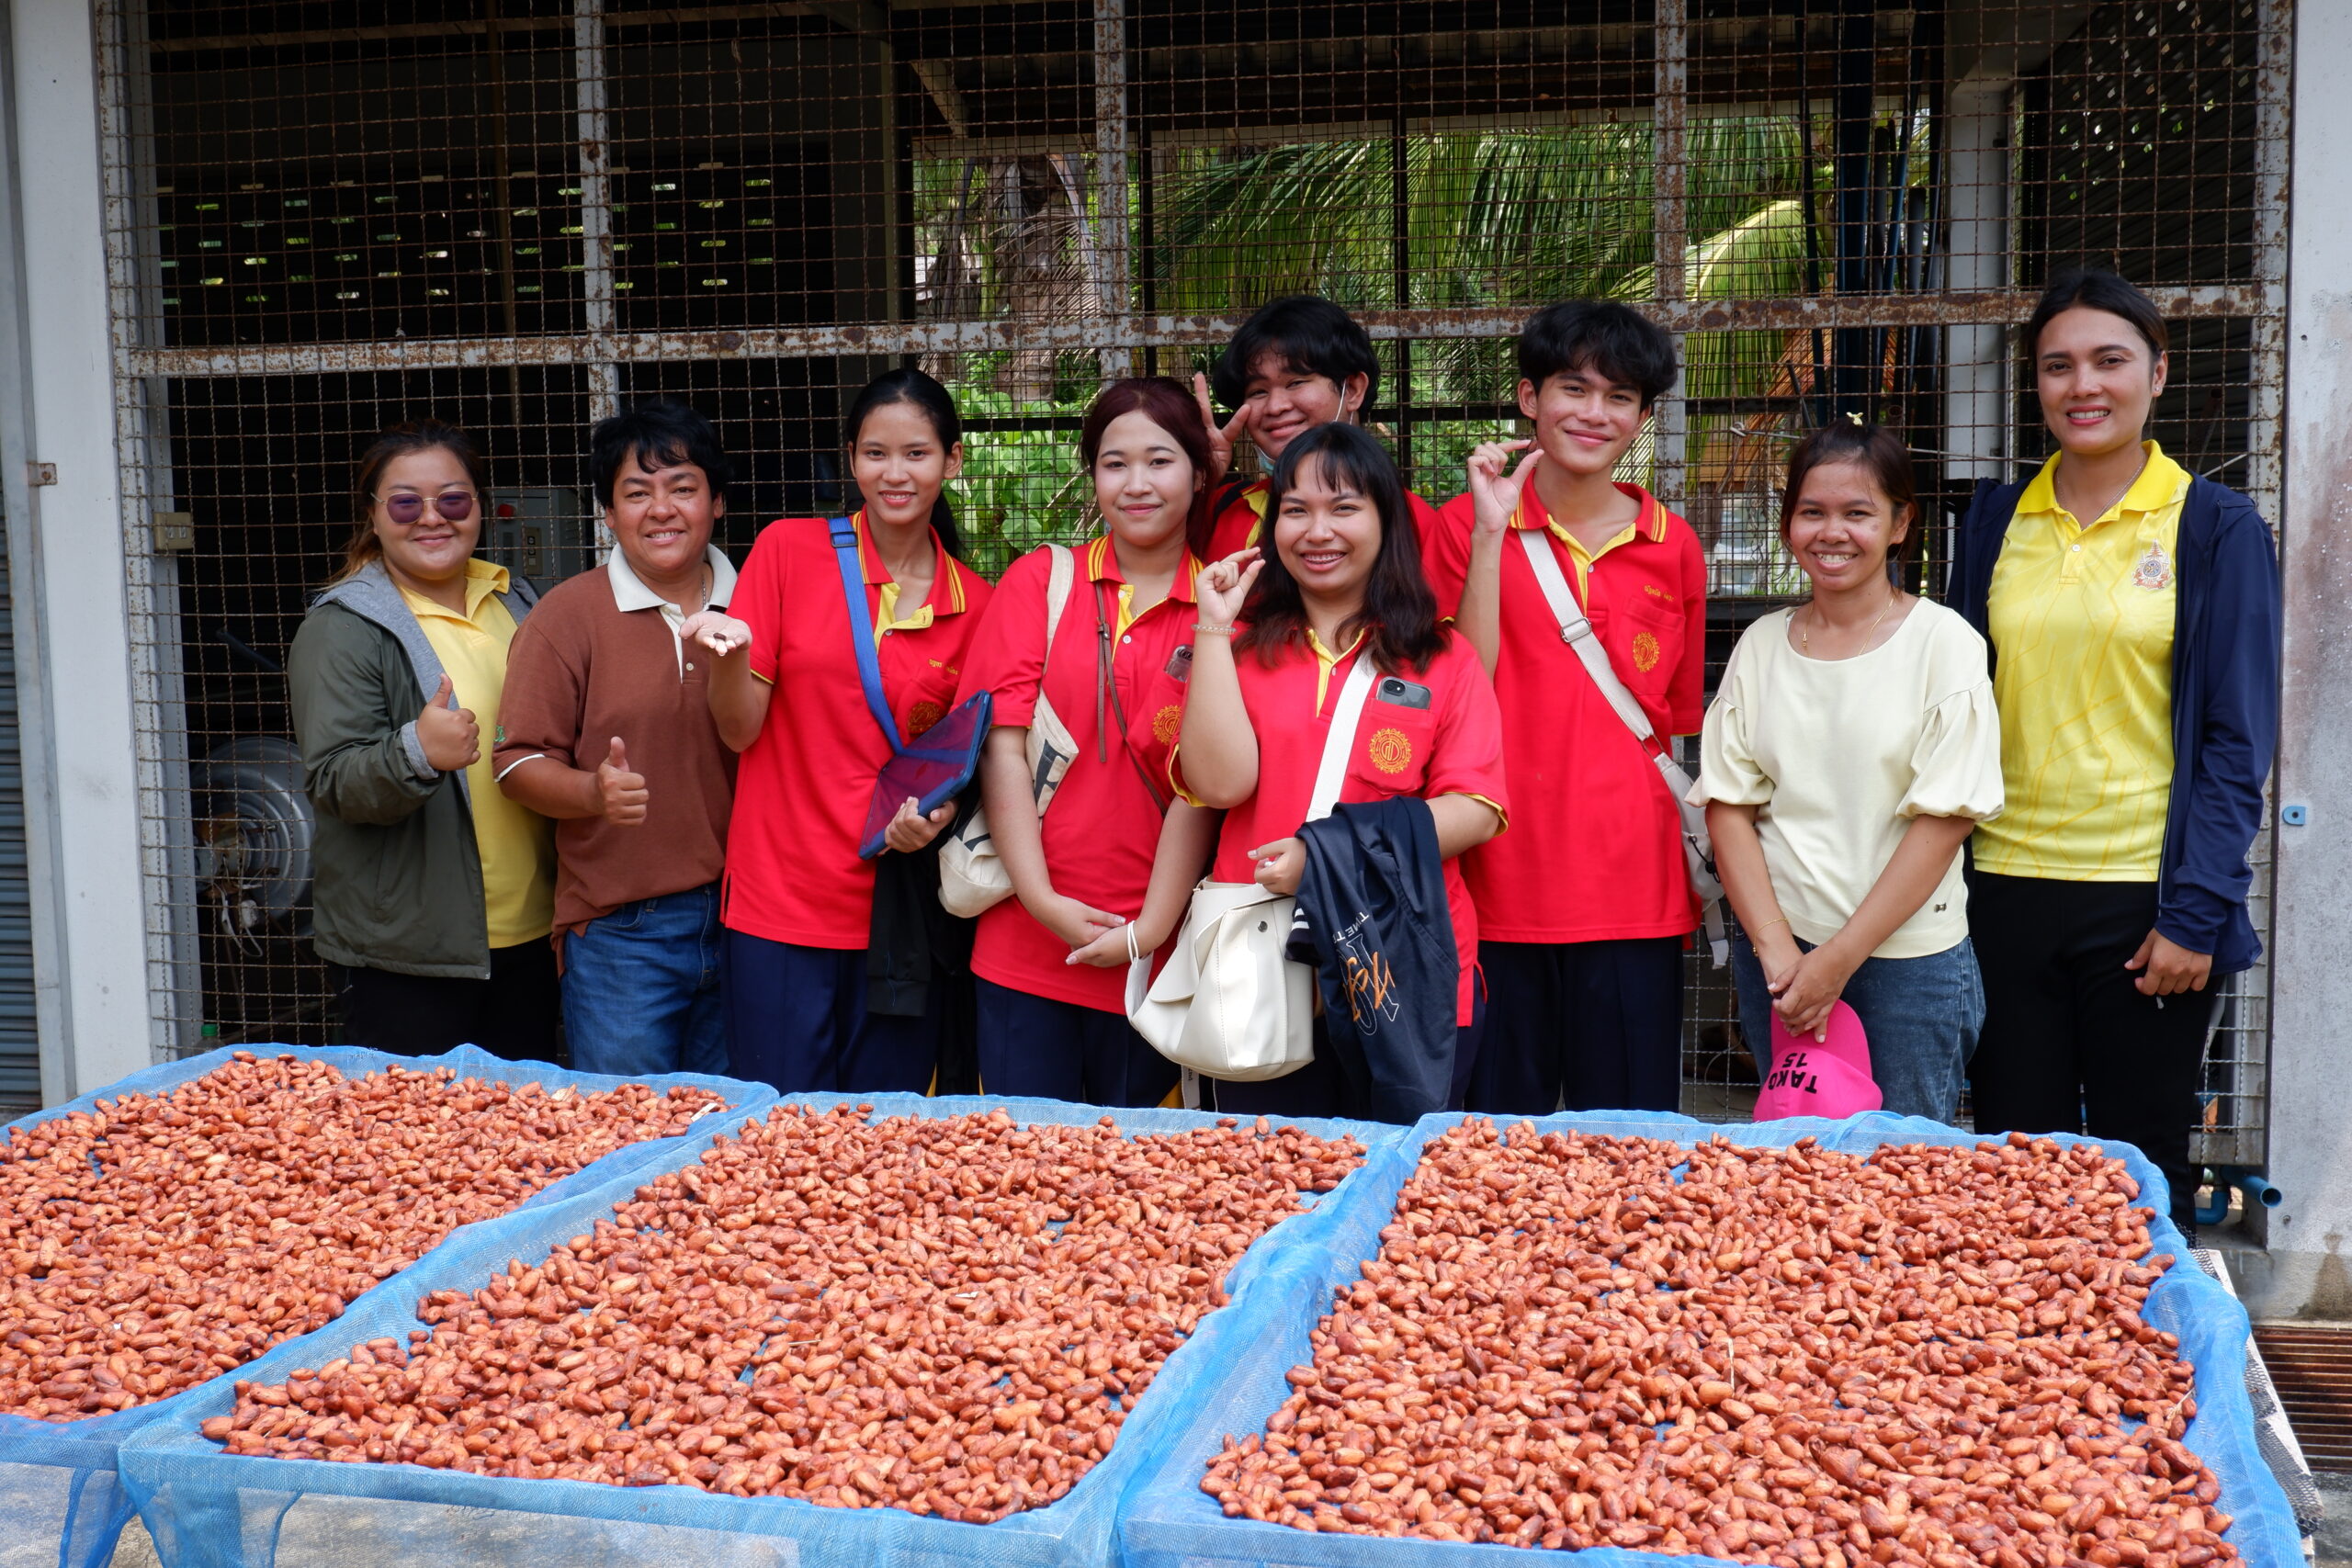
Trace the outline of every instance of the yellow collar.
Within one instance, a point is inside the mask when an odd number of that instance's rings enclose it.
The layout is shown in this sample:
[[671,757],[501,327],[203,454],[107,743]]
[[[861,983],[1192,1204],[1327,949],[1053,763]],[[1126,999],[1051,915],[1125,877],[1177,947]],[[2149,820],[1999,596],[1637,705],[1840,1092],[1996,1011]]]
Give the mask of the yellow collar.
[[[2146,459],[2142,472],[2109,511],[2087,525],[2074,518],[2077,526],[2096,526],[2128,513],[2145,513],[2157,511],[2174,502],[2185,492],[2189,478],[2188,471],[2164,453],[2158,442],[2149,440],[2143,443]],[[2054,477],[2064,454],[2053,454],[2030,481],[2018,502],[2017,513],[2066,514],[2054,495]]]

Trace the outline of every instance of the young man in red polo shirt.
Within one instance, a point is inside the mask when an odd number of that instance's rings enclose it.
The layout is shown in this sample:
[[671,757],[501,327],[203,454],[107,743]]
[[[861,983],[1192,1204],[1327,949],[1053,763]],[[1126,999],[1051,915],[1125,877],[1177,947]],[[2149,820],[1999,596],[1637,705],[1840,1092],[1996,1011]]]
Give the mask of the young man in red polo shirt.
[[[1195,554],[1207,564],[1260,543],[1271,468],[1293,440],[1313,428],[1334,422],[1360,423],[1375,393],[1381,370],[1369,334],[1344,309],[1320,296],[1298,295],[1275,299],[1256,310],[1235,333],[1210,378],[1195,377],[1196,392],[1212,443],[1214,472],[1229,464],[1237,440],[1245,433],[1263,457],[1264,474],[1221,483],[1207,509],[1208,536],[1193,541]],[[1408,491],[1407,500],[1424,536],[1436,525],[1437,510]],[[1219,426],[1208,396],[1212,385],[1217,400],[1236,412]]]
[[1706,565],[1697,536],[1639,485],[1615,481],[1615,470],[1678,372],[1670,338],[1622,304],[1570,300],[1538,312],[1519,339],[1519,408],[1533,425],[1533,439],[1482,446],[1470,461],[1471,491],[1446,504],[1425,558],[1441,605],[1489,665],[1504,716],[1504,761],[1515,807],[1512,834],[1465,854],[1464,870],[1478,911],[1481,966],[1489,993],[1484,1037],[1467,1091],[1472,1110],[1538,1115],[1557,1108],[1677,1110],[1679,1096],[1682,950],[1695,921],[1675,802],[1646,752],[1563,637],[1531,553],[1541,549],[1555,562],[1617,672],[1660,737],[1697,732],[1702,718]]

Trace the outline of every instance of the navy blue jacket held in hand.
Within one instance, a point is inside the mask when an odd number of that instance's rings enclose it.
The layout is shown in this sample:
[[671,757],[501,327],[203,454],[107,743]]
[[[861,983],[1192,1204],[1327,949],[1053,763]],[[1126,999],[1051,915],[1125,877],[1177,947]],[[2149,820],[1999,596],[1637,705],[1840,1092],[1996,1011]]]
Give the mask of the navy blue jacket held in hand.
[[[2281,640],[2280,591],[2274,544],[2267,525],[2246,497],[2203,478],[2192,479],[2178,525],[2176,626],[2171,669],[2174,769],[2158,878],[2156,931],[2189,952],[2211,954],[2215,976],[2248,969],[2262,953],[2245,906],[2252,875],[2246,856],[2263,819],[2265,786],[2277,742]],[[1997,662],[1988,625],[1988,601],[1995,568],[2026,482],[2000,485],[1984,480],[1959,526],[1947,586],[1947,602],[1984,636]]]
[[1431,811],[1425,800],[1403,795],[1374,803],[1344,805],[1299,829],[1306,855],[1287,955],[1318,969],[1326,1036],[1341,1076],[1346,1115],[1405,1123],[1444,1107],[1451,1085],[1456,1032],[1459,963]]

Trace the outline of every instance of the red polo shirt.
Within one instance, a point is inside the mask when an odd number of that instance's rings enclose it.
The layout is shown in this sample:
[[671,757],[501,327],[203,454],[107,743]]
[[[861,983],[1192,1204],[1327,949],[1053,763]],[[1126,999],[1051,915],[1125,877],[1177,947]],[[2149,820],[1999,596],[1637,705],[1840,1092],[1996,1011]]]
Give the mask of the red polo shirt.
[[[1180,728],[1192,638],[1197,561],[1187,555],[1165,600],[1131,617],[1124,575],[1107,537],[1077,547],[1073,584],[1046,667],[1046,637],[1050,553],[1042,547],[1016,561],[1002,577],[966,658],[958,702],[984,690],[993,693],[992,722],[1001,727],[1027,727],[1034,715],[1040,682],[1079,748],[1040,824],[1045,854],[1055,891],[1129,919],[1141,913],[1165,809],[1168,759]],[[1125,969],[1069,964],[1067,945],[1010,897],[979,916],[973,959],[974,974],[1012,989],[1111,1012],[1124,1012]],[[1126,731],[1110,735],[1106,751],[1098,725],[1098,675],[1106,628],[1118,708],[1102,700],[1102,725],[1116,730],[1118,712],[1125,715]]]
[[[1564,641],[1521,545],[1507,539],[1500,564],[1500,648],[1494,684],[1504,715],[1504,758],[1519,807],[1510,838],[1469,852],[1465,871],[1487,940],[1549,943],[1681,935],[1696,924],[1681,851],[1678,813],[1657,771]],[[1623,682],[1639,700],[1659,737],[1699,730],[1705,652],[1706,563],[1690,526],[1636,485],[1618,486],[1642,504],[1629,532],[1581,562],[1556,531],[1531,483],[1513,527],[1542,530]],[[1441,525],[1425,536],[1425,564],[1443,616],[1457,612],[1467,568],[1474,504],[1466,494],[1446,504]]]
[[[1425,671],[1397,672],[1429,693],[1426,706],[1384,701],[1376,686],[1363,705],[1339,797],[1340,803],[1374,802],[1404,795],[1430,800],[1447,794],[1471,795],[1507,813],[1501,713],[1480,660],[1465,640],[1449,631],[1444,648]],[[1270,668],[1254,649],[1237,650],[1234,661],[1259,750],[1259,782],[1253,796],[1226,812],[1211,875],[1220,881],[1250,882],[1256,870],[1249,851],[1296,834],[1305,820],[1330,722],[1355,647],[1332,656],[1310,634],[1306,647],[1285,649]],[[1443,872],[1461,966],[1459,1022],[1471,1021],[1479,923],[1458,857],[1444,863]]]
[[[1261,478],[1229,492],[1213,525],[1208,561],[1216,561],[1261,541],[1263,513],[1269,492],[1269,480]],[[1440,511],[1416,493],[1406,492],[1426,549],[1426,540],[1439,524]]]
[[[875,869],[856,853],[877,777],[891,750],[864,700],[842,579],[825,519],[786,519],[763,528],[739,578],[729,610],[752,628],[751,669],[775,688],[762,731],[740,758],[729,842],[723,919],[729,928],[769,940],[820,948],[860,949],[867,946]],[[966,649],[991,591],[986,581],[939,547],[932,591],[922,607],[894,605],[886,628],[884,605],[895,585],[874,550],[861,513],[855,520],[869,615],[878,630],[878,664],[887,700],[902,735],[910,739],[944,716],[954,700]]]

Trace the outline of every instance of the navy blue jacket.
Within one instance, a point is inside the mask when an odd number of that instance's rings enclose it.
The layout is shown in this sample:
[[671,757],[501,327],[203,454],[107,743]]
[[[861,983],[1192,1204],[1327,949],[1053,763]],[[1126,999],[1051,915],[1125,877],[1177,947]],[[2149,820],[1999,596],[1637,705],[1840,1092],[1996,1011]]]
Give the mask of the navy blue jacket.
[[[2281,653],[2280,590],[2273,540],[2267,525],[2245,496],[2201,478],[2194,478],[2184,502],[2177,548],[2177,619],[2171,669],[2174,772],[2159,871],[2156,930],[2190,952],[2211,954],[2216,976],[2248,969],[2262,953],[2245,906],[2252,875],[2246,856],[2263,819],[2265,785],[2277,743]],[[2000,485],[1982,480],[1959,527],[1947,587],[1947,603],[1985,636],[1996,664],[2000,654],[1988,627],[1988,600],[1996,565],[2026,482]]]
[[1288,946],[1289,957],[1317,965],[1324,1004],[1325,1032],[1341,1077],[1345,1115],[1405,1123],[1444,1107],[1452,1082],[1460,968],[1432,816],[1427,801],[1402,795],[1375,803],[1344,805],[1300,829],[1306,857]]

